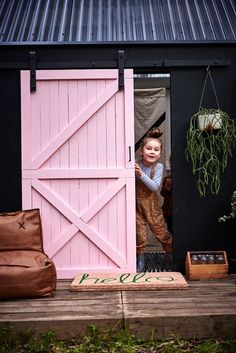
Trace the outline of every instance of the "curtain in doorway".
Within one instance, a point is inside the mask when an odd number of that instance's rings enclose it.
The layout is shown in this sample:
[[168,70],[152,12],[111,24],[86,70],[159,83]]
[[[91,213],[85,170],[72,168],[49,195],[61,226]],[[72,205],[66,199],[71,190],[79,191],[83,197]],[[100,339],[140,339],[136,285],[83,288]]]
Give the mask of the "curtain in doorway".
[[[135,125],[135,144],[139,141],[153,125],[166,111],[166,88],[151,88],[149,89],[134,89],[134,103]],[[160,127],[162,131],[164,130]]]

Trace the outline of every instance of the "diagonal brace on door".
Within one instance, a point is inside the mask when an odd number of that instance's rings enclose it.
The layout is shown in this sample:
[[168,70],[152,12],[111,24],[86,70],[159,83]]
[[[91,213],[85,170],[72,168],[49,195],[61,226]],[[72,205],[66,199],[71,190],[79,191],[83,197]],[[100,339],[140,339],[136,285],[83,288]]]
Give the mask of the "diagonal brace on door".
[[[77,214],[77,213],[70,209],[54,194],[38,180],[34,179],[32,182],[32,187],[37,191],[45,198],[60,212],[76,227],[78,232],[79,230],[89,238],[97,247],[103,251],[106,256],[107,256],[120,267],[124,267],[126,265],[123,257],[119,253],[103,240],[101,236],[95,231],[84,221]],[[75,228],[71,229],[71,238],[75,233]],[[58,239],[55,241],[58,242]]]
[[56,136],[35,158],[32,162],[32,166],[36,169],[45,163],[50,156],[54,153],[82,126],[91,118],[91,116],[104,106],[104,104],[116,94],[118,89],[118,84],[117,79],[111,83],[107,88],[105,92],[100,95],[98,100],[94,101],[83,111],[79,115],[75,116],[72,123],[66,127],[64,131],[62,131],[60,135]]

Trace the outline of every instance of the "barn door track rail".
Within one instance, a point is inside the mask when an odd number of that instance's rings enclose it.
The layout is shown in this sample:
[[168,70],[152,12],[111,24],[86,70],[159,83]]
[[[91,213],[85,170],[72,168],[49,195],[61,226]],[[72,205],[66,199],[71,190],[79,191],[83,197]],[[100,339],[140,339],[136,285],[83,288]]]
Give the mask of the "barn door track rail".
[[[229,59],[213,59],[191,60],[150,60],[146,61],[134,60],[125,60],[125,54],[124,50],[118,50],[116,61],[116,66],[118,69],[118,84],[119,90],[124,90],[124,68],[143,68],[160,67],[164,68],[193,67],[215,67],[230,66],[231,63]],[[36,51],[30,51],[29,54],[30,81],[30,89],[31,93],[36,92]],[[110,67],[114,68],[114,62],[97,62],[93,62],[93,67],[100,68],[110,68]],[[79,69],[82,65],[83,69],[91,68],[90,63],[84,63],[76,62],[76,68]],[[67,63],[62,62],[57,64],[57,67],[70,69],[72,63],[67,62]],[[37,65],[37,69],[42,69],[46,67],[50,70],[50,64],[38,62]],[[72,65],[74,69],[75,65]]]
[[[44,57],[41,61],[37,60],[37,69],[67,69],[111,69],[118,68],[119,72],[119,88],[123,90],[124,83],[123,69],[128,68],[137,69],[160,68],[166,68],[203,67],[226,67],[231,65],[231,60],[226,58],[222,59],[221,58],[209,59],[208,58],[202,59],[182,59],[170,60],[161,58],[146,60],[139,59],[130,61],[127,53],[126,56],[124,50],[118,50],[118,52],[113,59],[105,61],[100,59],[93,61],[85,60],[67,61],[60,61],[60,59],[50,61]],[[31,93],[37,89],[35,84],[36,78],[35,72],[36,68],[36,61],[37,51],[29,51],[29,60],[25,61],[19,61],[15,62],[11,61],[7,62],[0,62],[0,69],[16,69],[25,70],[30,69],[32,74],[31,77]],[[73,58],[73,55],[69,56]]]

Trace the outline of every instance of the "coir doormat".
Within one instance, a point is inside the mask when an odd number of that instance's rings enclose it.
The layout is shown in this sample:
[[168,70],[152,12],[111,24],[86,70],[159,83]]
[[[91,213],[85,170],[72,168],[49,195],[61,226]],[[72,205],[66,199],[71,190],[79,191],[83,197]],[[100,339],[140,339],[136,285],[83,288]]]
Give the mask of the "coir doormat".
[[78,274],[73,281],[70,286],[70,291],[95,291],[99,290],[103,291],[120,290],[157,290],[180,289],[184,289],[188,287],[188,285],[185,279],[181,273],[177,272],[154,272],[150,273],[147,272],[143,273],[130,273],[118,274],[90,273]]

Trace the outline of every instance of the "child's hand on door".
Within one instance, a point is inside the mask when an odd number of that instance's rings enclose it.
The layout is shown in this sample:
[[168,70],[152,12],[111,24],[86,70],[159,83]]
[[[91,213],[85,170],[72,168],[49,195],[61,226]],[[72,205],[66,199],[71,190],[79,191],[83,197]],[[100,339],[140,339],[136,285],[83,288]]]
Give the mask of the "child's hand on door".
[[138,163],[135,163],[135,175],[139,177],[141,177],[142,173],[142,171]]

